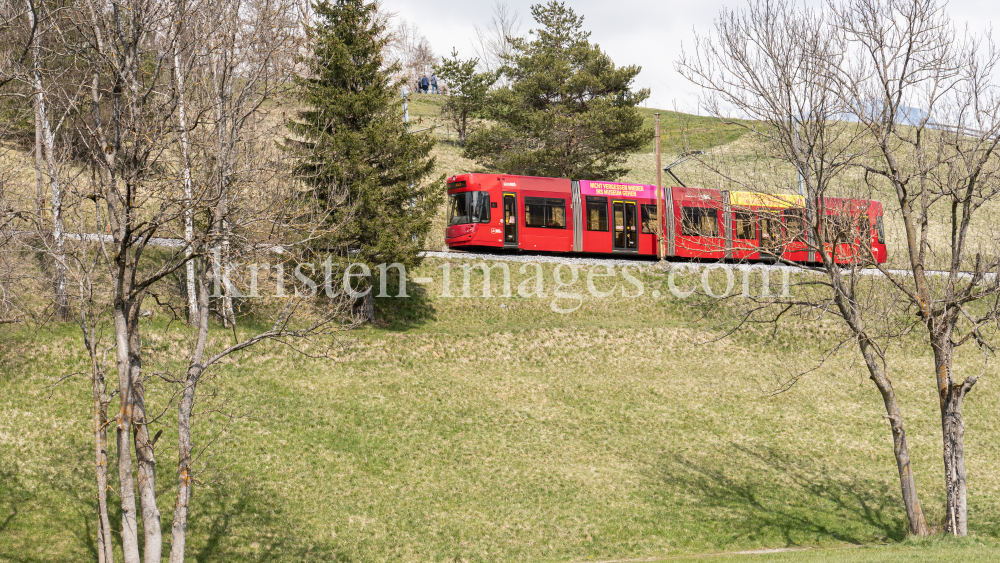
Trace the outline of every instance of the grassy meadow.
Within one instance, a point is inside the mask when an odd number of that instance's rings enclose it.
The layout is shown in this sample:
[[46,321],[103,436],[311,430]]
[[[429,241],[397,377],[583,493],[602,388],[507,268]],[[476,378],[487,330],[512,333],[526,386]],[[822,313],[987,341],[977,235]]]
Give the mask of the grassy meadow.
[[[228,362],[205,381],[195,432],[198,444],[213,443],[200,457],[188,551],[194,561],[586,561],[649,558],[708,561],[991,561],[1000,532],[1000,436],[991,419],[1000,404],[995,382],[986,376],[966,401],[970,539],[909,541],[881,401],[850,353],[838,354],[783,395],[769,396],[777,380],[814,365],[825,341],[839,330],[835,322],[793,324],[776,334],[751,331],[716,342],[712,318],[698,302],[669,297],[663,274],[630,270],[644,291],[621,275],[593,280],[596,291],[614,291],[600,300],[585,289],[589,266],[579,268],[577,283],[557,288],[553,264],[543,264],[545,297],[519,297],[517,289],[534,270],[512,267],[512,297],[498,297],[499,269],[493,269],[493,298],[481,298],[482,273],[472,271],[470,297],[461,297],[461,259],[451,261],[452,297],[443,297],[443,261],[429,258],[413,275],[434,281],[408,287],[411,297],[377,299],[380,325],[344,334],[336,359],[312,359],[276,345],[260,347]],[[67,325],[38,329],[0,326],[0,561],[57,561],[95,559],[89,386],[80,375],[53,387],[60,376],[87,368],[77,330]],[[922,504],[932,526],[943,518],[939,429],[929,353],[916,341],[892,353],[891,371],[903,405]],[[161,512],[168,527],[174,486],[173,411],[164,382],[150,378],[151,412],[165,412],[157,452]],[[150,321],[161,335],[145,343],[155,369],[168,371],[190,333],[158,316]],[[738,551],[802,547],[809,550],[741,556]],[[570,284],[569,267],[563,267],[558,279]],[[975,357],[958,362],[974,369]],[[220,328],[213,338],[232,338]]]
[[[585,286],[592,266],[581,266],[575,283],[558,288],[554,279],[571,280],[570,268],[543,264],[545,296],[520,297],[517,289],[533,271],[510,263],[513,297],[497,297],[498,270],[493,270],[494,297],[481,297],[482,273],[473,270],[470,297],[461,297],[461,255],[450,260],[428,259],[410,276],[409,297],[376,299],[379,324],[341,334],[334,359],[315,359],[275,344],[261,346],[221,364],[200,386],[194,437],[200,451],[188,546],[191,561],[601,561],[634,559],[673,561],[994,561],[1000,538],[1000,430],[992,424],[1000,399],[992,373],[981,379],[965,403],[970,538],[908,539],[888,427],[879,395],[850,350],[836,354],[784,394],[771,394],[780,381],[814,366],[841,329],[835,321],[789,323],[782,331],[748,330],[720,341],[714,314],[699,301],[670,297],[664,275],[650,268],[630,282],[620,274],[593,282],[609,296],[594,298]],[[0,562],[96,560],[90,389],[86,376],[61,377],[89,369],[78,329],[70,324],[0,325]],[[915,337],[890,350],[890,371],[902,403],[920,497],[930,525],[939,527],[944,514],[939,419],[929,350]],[[718,127],[711,119],[664,111],[664,164],[690,147],[733,156],[733,162],[754,162],[759,152],[737,128]],[[149,380],[150,413],[156,413],[159,503],[167,536],[173,505],[176,455],[171,385],[154,375]],[[147,331],[148,372],[170,373],[181,362],[191,332],[159,309]],[[439,175],[481,170],[462,156],[454,131],[448,125],[434,130]],[[414,95],[409,106],[413,130],[440,125],[441,97]],[[628,182],[655,182],[652,147],[631,157]],[[688,185],[722,186],[709,170],[686,164],[682,176]],[[957,375],[980,370],[978,352],[961,351]],[[443,247],[443,209],[426,248]],[[894,259],[902,258],[892,216],[886,224]],[[443,295],[444,264],[451,264],[451,297]],[[121,522],[114,493],[109,494],[113,528]],[[233,335],[215,326],[212,337],[224,341]],[[649,125],[654,110],[641,110]]]

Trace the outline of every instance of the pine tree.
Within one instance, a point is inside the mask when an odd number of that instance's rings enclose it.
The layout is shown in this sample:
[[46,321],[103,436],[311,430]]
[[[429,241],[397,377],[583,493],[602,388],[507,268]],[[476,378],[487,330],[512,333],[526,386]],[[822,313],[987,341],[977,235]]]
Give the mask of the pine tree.
[[464,147],[468,133],[471,129],[472,119],[481,115],[487,104],[490,89],[497,80],[496,72],[476,72],[480,60],[475,58],[464,61],[459,59],[457,51],[453,50],[450,59],[444,59],[440,65],[435,65],[434,70],[438,77],[447,84],[449,94],[441,111],[441,116],[453,123],[458,134],[460,147]]
[[409,268],[419,263],[418,255],[443,196],[443,178],[431,180],[434,160],[429,154],[435,141],[427,134],[409,133],[402,117],[401,81],[391,78],[398,69],[395,65],[387,66],[383,54],[389,38],[375,2],[360,0],[321,1],[316,7],[316,22],[309,30],[312,54],[306,61],[310,72],[300,79],[302,99],[306,107],[289,126],[295,137],[289,143],[300,151],[299,174],[314,191],[310,196],[331,211],[329,222],[336,227],[316,248],[323,252],[339,251],[353,262],[363,262],[373,268],[377,264],[398,262]]
[[616,67],[608,55],[589,41],[590,32],[583,31],[583,19],[562,2],[552,0],[547,4],[532,5],[531,12],[540,27],[531,31],[532,39],[514,39],[514,54],[509,57],[503,71],[510,85],[495,92],[491,98],[488,117],[496,124],[471,134],[464,153],[492,171],[514,174],[612,180],[626,174],[625,162],[629,154],[643,147],[652,138],[652,131],[644,127],[637,106],[650,95],[648,89],[632,90],[632,82],[641,69],[637,66]]

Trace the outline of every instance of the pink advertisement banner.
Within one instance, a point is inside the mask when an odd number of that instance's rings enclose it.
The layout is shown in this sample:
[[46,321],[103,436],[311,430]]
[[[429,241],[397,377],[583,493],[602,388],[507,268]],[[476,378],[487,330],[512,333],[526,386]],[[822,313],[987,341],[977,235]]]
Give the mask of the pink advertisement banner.
[[635,198],[656,199],[656,187],[651,185],[630,184],[607,182],[580,180],[580,185],[581,195],[589,195],[627,198]]

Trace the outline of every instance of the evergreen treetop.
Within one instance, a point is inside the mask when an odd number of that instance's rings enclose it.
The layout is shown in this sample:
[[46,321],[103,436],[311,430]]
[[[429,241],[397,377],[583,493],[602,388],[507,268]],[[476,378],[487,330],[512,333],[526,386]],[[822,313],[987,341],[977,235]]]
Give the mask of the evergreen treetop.
[[471,135],[466,147],[466,156],[497,172],[531,175],[613,180],[627,173],[625,163],[628,155],[644,146],[651,137],[651,131],[644,127],[637,106],[650,95],[648,89],[632,90],[632,83],[641,68],[637,66],[617,67],[606,53],[590,41],[590,33],[583,30],[583,18],[559,1],[551,0],[546,4],[532,5],[531,12],[539,27],[531,31],[531,37],[513,40],[514,53],[502,70],[511,85],[493,92],[487,114],[496,124]]
[[468,132],[472,129],[471,124],[473,119],[481,116],[488,103],[490,89],[496,81],[498,75],[494,72],[477,72],[476,68],[479,64],[479,59],[460,60],[457,51],[453,50],[450,58],[445,58],[440,64],[433,67],[435,74],[448,85],[448,95],[441,110],[441,115],[455,126],[459,139],[460,146],[464,147]]
[[383,53],[389,38],[378,14],[378,4],[361,0],[323,1],[316,5],[316,20],[309,30],[312,53],[305,61],[309,72],[300,79],[303,103],[307,106],[289,126],[296,138],[292,143],[300,150],[299,174],[314,192],[316,200],[330,209],[334,233],[324,241],[325,251],[336,250],[350,252],[352,260],[373,264],[399,262],[409,267],[416,264],[433,216],[443,195],[443,182],[430,180],[435,160],[429,156],[434,143],[429,134],[410,134],[402,118],[401,81],[391,78],[397,67],[386,65]]

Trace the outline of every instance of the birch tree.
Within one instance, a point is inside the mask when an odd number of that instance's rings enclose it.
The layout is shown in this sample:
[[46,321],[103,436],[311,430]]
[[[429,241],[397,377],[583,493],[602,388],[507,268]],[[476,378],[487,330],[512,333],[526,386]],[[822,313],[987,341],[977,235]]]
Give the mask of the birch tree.
[[193,43],[197,42],[197,37],[184,27],[189,13],[188,1],[178,0],[175,5],[174,23],[175,27],[171,48],[173,57],[172,64],[173,87],[177,97],[177,132],[179,144],[179,153],[180,179],[185,200],[184,221],[184,238],[186,245],[185,287],[187,295],[188,323],[195,326],[199,318],[195,265],[193,260],[194,212],[191,161],[191,148],[189,139],[188,106],[185,94],[185,74],[192,65],[194,52]]
[[[905,238],[905,260],[909,270],[904,277],[883,267],[879,269],[916,313],[934,355],[934,375],[940,400],[946,497],[945,531],[958,535],[967,535],[967,512],[962,403],[978,379],[977,375],[956,380],[953,369],[955,348],[972,343],[989,350],[982,328],[995,323],[1000,313],[995,303],[999,288],[996,275],[1000,262],[996,238],[977,237],[976,225],[986,226],[981,219],[1000,198],[1000,163],[995,152],[1000,141],[1000,91],[994,75],[1000,53],[991,38],[958,31],[942,5],[935,0],[873,2],[869,0],[855,0],[833,7],[836,25],[850,42],[850,63],[840,70],[837,92],[874,145],[872,161],[858,162],[868,184],[887,184],[898,208]],[[931,245],[930,232],[938,223],[950,233],[944,245]],[[932,280],[927,272],[940,268],[947,273]]]
[[[149,405],[173,399],[150,396],[148,363],[176,367],[176,358],[157,358],[141,344],[154,327],[142,323],[147,300],[171,310],[169,278],[185,271],[186,286],[178,299],[187,306],[193,344],[177,375],[167,368],[156,375],[177,388],[178,475],[169,560],[183,561],[195,472],[197,386],[203,374],[223,359],[264,341],[317,339],[318,352],[338,330],[351,327],[340,301],[320,302],[306,295],[255,304],[254,314],[274,319],[269,329],[237,334],[237,314],[230,305],[236,285],[225,283],[226,260],[264,261],[278,249],[292,259],[302,237],[316,236],[314,225],[296,224],[295,186],[285,154],[272,143],[284,121],[273,114],[276,101],[290,85],[301,40],[294,3],[281,0],[182,0],[126,1],[84,0],[58,10],[21,15],[42,31],[29,50],[21,82],[29,88],[39,130],[45,186],[52,198],[53,242],[33,243],[41,237],[20,237],[20,250],[42,253],[64,266],[63,284],[54,297],[79,324],[89,359],[98,504],[98,558],[110,563],[118,541],[124,562],[160,561],[164,545],[155,478],[156,448],[162,422]],[[117,529],[110,522],[107,495],[109,450],[107,428],[115,428],[114,447],[121,521]],[[212,300],[236,338],[235,344],[216,345],[209,336]],[[5,212],[0,224],[2,234],[33,224],[40,234],[48,227]],[[320,221],[326,231],[339,227],[336,222]],[[71,221],[73,232],[66,233],[64,221]],[[61,71],[70,59],[73,72]]]

